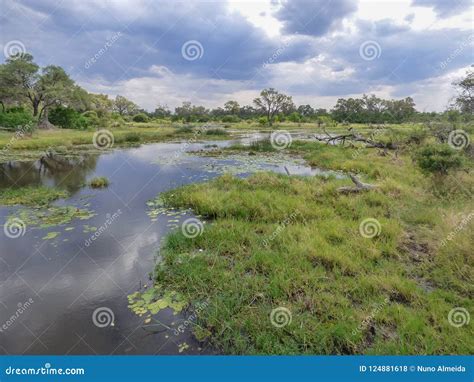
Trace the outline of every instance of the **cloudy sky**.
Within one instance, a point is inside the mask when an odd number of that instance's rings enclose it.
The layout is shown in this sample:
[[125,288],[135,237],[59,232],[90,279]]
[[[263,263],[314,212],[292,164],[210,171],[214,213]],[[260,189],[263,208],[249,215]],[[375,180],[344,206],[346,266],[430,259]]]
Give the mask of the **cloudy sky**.
[[474,61],[473,1],[469,0],[259,0],[247,1],[97,0],[0,0],[2,11],[0,15],[0,42],[3,50],[2,63],[7,55],[18,50],[27,50],[40,65],[56,64],[64,67],[81,86],[92,92],[126,96],[150,111],[158,104],[166,104],[172,108],[186,101],[213,107],[220,106],[229,99],[236,99],[242,104],[250,103],[263,87],[274,87],[293,96],[296,103],[308,103],[316,107],[332,107],[337,99],[369,93],[391,98],[413,97],[420,111],[444,110],[453,94],[452,82],[460,77]]

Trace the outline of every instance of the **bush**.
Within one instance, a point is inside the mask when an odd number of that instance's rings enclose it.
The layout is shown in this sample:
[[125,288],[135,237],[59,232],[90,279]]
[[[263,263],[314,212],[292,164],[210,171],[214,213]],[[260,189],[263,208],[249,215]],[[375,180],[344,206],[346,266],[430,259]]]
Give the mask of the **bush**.
[[228,132],[223,129],[217,128],[213,128],[215,129],[210,129],[206,130],[206,135],[228,135]]
[[301,122],[301,118],[302,119],[299,113],[295,112],[292,112],[287,118],[289,121],[297,123]]
[[33,125],[34,120],[30,113],[21,108],[13,108],[4,112],[0,112],[0,127],[7,128],[5,129],[13,130],[27,126]]
[[124,138],[126,142],[139,142],[140,140],[140,135],[138,133],[134,132],[129,132],[131,133],[127,133]]
[[454,170],[460,168],[463,163],[462,158],[459,153],[448,145],[443,144],[441,145],[433,145],[425,146],[415,154],[415,160],[423,172],[429,174],[447,174],[449,170]]
[[193,126],[189,125],[184,125],[184,126],[177,128],[175,132],[177,134],[188,134],[193,132]]
[[227,115],[222,118],[222,122],[227,123],[235,123],[240,122],[240,118],[238,116],[234,115]]
[[79,113],[73,109],[68,107],[59,106],[49,111],[48,120],[54,125],[62,128],[69,129],[83,129],[87,128],[88,124],[87,118],[83,116]]
[[101,121],[100,120],[98,114],[94,111],[87,111],[81,114],[86,119],[87,123],[87,126],[99,127]]
[[108,187],[109,183],[109,180],[105,177],[95,177],[97,178],[93,178],[89,183],[89,186],[92,188],[103,188]]
[[267,124],[268,122],[266,117],[261,117],[258,119],[258,123],[263,126]]
[[148,122],[149,118],[146,114],[142,113],[140,113],[133,116],[133,121],[136,122],[141,123]]

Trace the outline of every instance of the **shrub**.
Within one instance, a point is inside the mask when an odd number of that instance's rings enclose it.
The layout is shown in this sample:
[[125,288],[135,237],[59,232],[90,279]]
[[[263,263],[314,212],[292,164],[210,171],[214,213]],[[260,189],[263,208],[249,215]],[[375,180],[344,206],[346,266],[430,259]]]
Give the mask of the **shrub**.
[[222,122],[227,123],[235,123],[240,122],[240,118],[238,116],[234,115],[227,115],[222,118]]
[[193,131],[193,127],[190,125],[185,125],[176,129],[176,134],[185,134],[192,133]]
[[267,124],[268,122],[266,117],[261,117],[258,119],[258,123],[263,126]]
[[300,120],[302,119],[299,113],[295,112],[292,112],[287,118],[289,121],[297,123],[302,121]]
[[68,107],[59,106],[49,111],[48,120],[54,125],[62,128],[69,129],[83,129],[87,128],[88,124],[87,119],[79,113],[73,109]]
[[139,142],[140,140],[141,139],[139,134],[135,132],[129,132],[131,133],[127,133],[124,138],[126,142]]
[[27,126],[33,125],[34,120],[30,113],[21,108],[13,108],[4,112],[0,112],[0,127],[2,127],[10,130],[14,130],[22,127]]
[[215,129],[210,129],[206,130],[206,135],[228,135],[228,132],[222,129],[218,128],[213,128]]
[[86,119],[87,123],[87,126],[99,127],[101,121],[100,120],[98,114],[94,111],[87,111],[81,114]]
[[109,183],[109,180],[105,177],[95,177],[97,178],[93,178],[89,183],[89,186],[92,188],[103,188],[108,187]]
[[415,154],[415,160],[423,172],[429,174],[447,174],[449,170],[454,170],[460,168],[463,163],[462,158],[458,152],[447,145],[443,144],[441,145],[429,145],[424,147]]
[[133,121],[136,122],[141,123],[148,122],[149,118],[146,114],[142,113],[140,113],[133,116]]
[[428,132],[426,129],[420,128],[416,128],[408,134],[406,141],[407,144],[411,144],[420,145],[425,141],[428,136]]

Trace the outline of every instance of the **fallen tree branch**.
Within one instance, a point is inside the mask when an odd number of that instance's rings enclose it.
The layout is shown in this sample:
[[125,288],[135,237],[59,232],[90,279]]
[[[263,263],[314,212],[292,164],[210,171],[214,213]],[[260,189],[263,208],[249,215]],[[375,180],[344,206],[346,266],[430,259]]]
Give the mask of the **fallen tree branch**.
[[394,149],[398,148],[391,142],[386,143],[373,140],[374,139],[367,138],[355,132],[353,132],[351,127],[348,133],[337,135],[331,136],[324,128],[322,129],[326,136],[325,137],[314,135],[315,139],[322,142],[326,142],[326,144],[335,144],[339,141],[344,146],[346,140],[351,142],[358,142],[365,143],[367,148],[380,148],[385,150],[388,149]]
[[351,193],[358,193],[358,192],[370,190],[376,188],[377,186],[361,182],[355,175],[351,174],[349,174],[350,177],[353,182],[356,186],[357,187],[351,187],[347,186],[341,187],[337,189],[338,192],[346,194]]

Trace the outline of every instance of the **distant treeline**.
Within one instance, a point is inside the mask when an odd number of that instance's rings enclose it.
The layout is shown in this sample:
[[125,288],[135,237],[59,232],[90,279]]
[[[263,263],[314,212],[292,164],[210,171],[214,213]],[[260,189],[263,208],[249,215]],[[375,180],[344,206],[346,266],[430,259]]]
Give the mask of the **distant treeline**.
[[81,129],[103,127],[113,127],[128,121],[145,122],[152,120],[199,122],[219,121],[225,123],[244,121],[257,121],[263,125],[286,121],[297,122],[312,122],[320,124],[351,123],[397,123],[442,120],[456,121],[473,119],[474,109],[474,71],[468,71],[466,77],[455,84],[459,94],[447,111],[440,113],[423,113],[416,111],[413,99],[409,97],[399,100],[388,100],[379,98],[374,95],[364,95],[360,98],[340,98],[331,110],[315,107],[310,104],[296,106],[291,97],[272,88],[264,89],[251,105],[240,105],[237,101],[229,100],[221,107],[211,109],[186,102],[172,110],[160,103],[151,113],[119,94],[113,99],[103,94],[92,94],[77,85],[61,67],[52,65],[41,68],[36,64],[30,54],[20,54],[9,58],[0,67],[0,127],[12,129],[25,125],[43,127],[47,127],[51,124],[59,127]]

